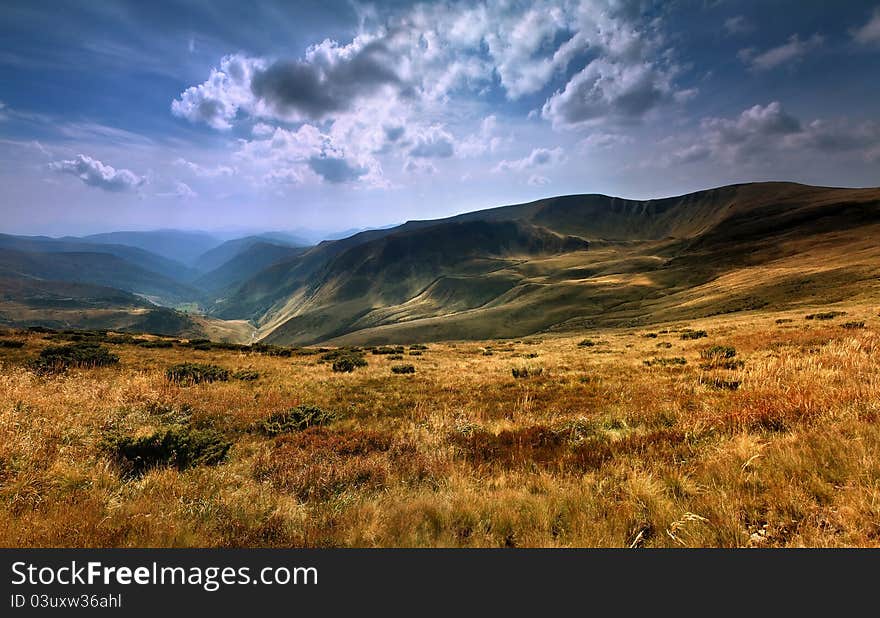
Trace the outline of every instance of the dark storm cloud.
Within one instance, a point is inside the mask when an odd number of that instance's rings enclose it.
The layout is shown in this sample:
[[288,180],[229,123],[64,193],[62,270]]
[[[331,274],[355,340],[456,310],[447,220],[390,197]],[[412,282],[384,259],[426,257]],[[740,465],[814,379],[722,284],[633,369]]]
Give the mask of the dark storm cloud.
[[[400,85],[400,79],[392,68],[394,60],[383,42],[377,41],[366,45],[348,57],[340,55],[316,54],[312,61],[292,60],[277,61],[264,70],[255,72],[250,85],[254,95],[278,113],[284,115],[294,112],[309,119],[321,119],[331,113],[350,109],[359,97],[371,94],[384,85]],[[336,51],[336,47],[326,51]]]

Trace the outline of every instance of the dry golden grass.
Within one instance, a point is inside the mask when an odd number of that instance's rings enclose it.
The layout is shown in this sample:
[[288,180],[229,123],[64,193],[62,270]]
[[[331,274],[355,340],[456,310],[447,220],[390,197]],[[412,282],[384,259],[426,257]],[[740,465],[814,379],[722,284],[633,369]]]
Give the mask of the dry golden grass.
[[[25,364],[51,342],[39,334],[14,334],[27,345],[0,351],[0,546],[632,546],[880,546],[880,323],[875,306],[852,305],[814,308],[782,314],[740,314],[633,330],[611,330],[503,341],[430,344],[419,356],[404,353],[416,374],[392,375],[390,355],[366,355],[369,366],[337,374],[316,355],[296,354],[288,358],[238,352],[109,345],[121,358],[119,366],[38,377]],[[216,431],[234,443],[224,464],[189,468],[157,467],[139,477],[126,476],[102,446],[108,435],[147,436],[172,424]],[[331,424],[273,438],[258,429],[268,415],[303,403],[339,414]],[[230,370],[258,370],[258,380],[217,382],[181,388],[166,381],[165,368],[181,362],[213,363]],[[701,352],[717,344],[737,349],[728,365],[701,357]],[[848,312],[833,320],[805,320],[804,315],[832,309]],[[705,339],[681,339],[684,328],[707,330]],[[544,371],[517,380],[511,370],[524,366]],[[684,365],[645,360],[685,358]],[[863,322],[866,328],[843,328],[844,322]],[[586,336],[596,345],[577,345]]]

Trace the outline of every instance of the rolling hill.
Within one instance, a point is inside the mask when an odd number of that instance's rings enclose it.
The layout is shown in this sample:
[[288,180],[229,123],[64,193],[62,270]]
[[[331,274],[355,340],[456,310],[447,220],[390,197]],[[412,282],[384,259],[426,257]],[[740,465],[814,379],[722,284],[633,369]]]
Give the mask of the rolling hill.
[[218,318],[249,318],[259,327],[259,336],[271,343],[367,343],[508,337],[602,325],[634,325],[769,307],[779,308],[880,294],[880,250],[872,240],[880,230],[880,189],[843,189],[805,186],[792,183],[751,183],[718,188],[672,198],[638,201],[598,195],[572,195],[475,212],[435,221],[412,221],[392,229],[368,231],[339,241],[325,242],[292,259],[276,264],[257,275],[211,309]]
[[194,267],[200,256],[221,244],[221,240],[207,233],[177,230],[167,230],[141,231],[123,231],[98,234],[83,237],[82,240],[90,243],[101,244],[121,245],[138,248],[183,264],[189,267]]

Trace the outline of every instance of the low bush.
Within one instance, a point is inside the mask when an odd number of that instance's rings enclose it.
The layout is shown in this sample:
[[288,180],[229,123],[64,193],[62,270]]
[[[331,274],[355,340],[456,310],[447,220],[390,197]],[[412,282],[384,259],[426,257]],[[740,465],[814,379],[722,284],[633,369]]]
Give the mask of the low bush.
[[430,348],[426,345],[420,344],[415,344],[410,346],[410,350],[419,350],[424,351],[429,349]]
[[673,347],[671,342],[660,342],[655,346],[658,348],[668,349]]
[[522,366],[511,368],[512,376],[517,379],[522,379],[539,376],[543,373],[543,367]]
[[386,357],[390,361],[400,361],[405,359],[404,355],[400,354],[393,354],[395,355],[390,355]]
[[183,470],[202,465],[214,465],[220,463],[226,459],[231,443],[215,430],[194,430],[187,427],[173,427],[144,437],[114,437],[104,441],[104,447],[120,467],[126,476],[140,476],[152,468],[161,467],[173,467]]
[[302,405],[273,414],[260,424],[260,428],[265,434],[273,436],[305,430],[310,427],[327,425],[337,419],[337,415],[333,412],[324,410],[315,406]]
[[410,356],[422,356],[423,352],[419,350],[411,350],[409,353]]
[[23,347],[25,342],[20,340],[0,339],[0,348],[18,349]]
[[659,366],[663,367],[670,366],[682,366],[687,364],[687,360],[682,357],[673,357],[671,358],[655,358],[648,360],[644,360],[643,363],[647,366]]
[[166,377],[168,381],[180,386],[190,386],[202,383],[209,383],[217,381],[228,381],[230,374],[229,370],[212,364],[190,363],[183,363],[172,366],[166,370]]
[[38,358],[32,362],[32,368],[40,372],[46,372],[63,371],[69,368],[93,368],[118,364],[120,358],[115,354],[111,353],[106,347],[93,343],[84,343],[80,342],[61,346],[49,346],[41,351]]
[[844,329],[863,329],[866,327],[865,322],[861,321],[853,321],[851,322],[847,322],[841,325]]
[[150,349],[165,349],[173,347],[173,342],[166,340],[145,340],[137,343],[139,347]]
[[584,339],[578,343],[579,348],[580,347],[591,347],[595,346],[595,342],[589,339]]
[[734,347],[720,345],[716,345],[704,350],[700,354],[701,358],[708,360],[730,359],[736,356],[736,351]]
[[831,311],[827,312],[823,312],[812,314],[805,315],[805,319],[810,320],[831,320],[837,318],[837,317],[846,315],[846,311]]
[[416,371],[414,366],[409,364],[403,365],[395,365],[391,367],[392,373],[397,374],[412,374]]
[[232,374],[232,377],[237,380],[244,381],[254,381],[259,379],[260,375],[259,371],[251,370],[240,370]]
[[683,340],[694,340],[707,337],[707,332],[704,330],[686,330],[681,333],[680,338]]
[[381,346],[372,349],[372,354],[376,355],[399,354],[403,354],[405,350],[404,346]]
[[357,368],[367,366],[367,362],[362,353],[358,352],[348,351],[348,353],[344,355],[338,355],[333,362],[332,369],[335,372],[343,372],[348,373],[352,372]]

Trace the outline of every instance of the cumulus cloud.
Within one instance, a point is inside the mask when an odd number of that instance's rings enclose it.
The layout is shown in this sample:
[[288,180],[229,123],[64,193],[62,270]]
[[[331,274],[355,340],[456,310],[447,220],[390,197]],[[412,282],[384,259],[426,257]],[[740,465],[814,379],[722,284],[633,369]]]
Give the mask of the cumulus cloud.
[[112,192],[123,192],[135,190],[145,182],[145,177],[140,176],[127,169],[117,169],[98,160],[79,153],[75,159],[57,161],[49,164],[50,169],[59,173],[75,175],[84,184]]
[[868,122],[858,124],[843,120],[831,121],[818,119],[808,123],[803,122],[786,112],[779,102],[772,102],[765,106],[757,105],[745,110],[736,118],[707,118],[701,124],[701,132],[696,142],[672,152],[670,162],[689,163],[711,158],[725,162],[760,163],[769,155],[784,153],[788,156],[795,154],[826,153],[853,153],[866,160],[872,160],[874,150],[880,143],[880,124]]
[[561,147],[551,149],[543,148],[536,148],[527,156],[521,159],[513,160],[503,160],[497,164],[495,171],[524,171],[554,165],[560,163],[563,159],[563,152]]
[[408,153],[410,157],[423,158],[444,158],[451,157],[454,153],[453,137],[445,130],[434,125],[415,137],[413,146],[410,148]]
[[235,54],[222,57],[219,68],[212,69],[208,78],[204,83],[186,89],[171,105],[172,114],[194,122],[204,122],[216,129],[225,130],[230,129],[241,108],[246,108],[252,105],[254,99],[251,90],[251,83],[255,73],[265,67],[267,61]]
[[765,71],[798,61],[823,44],[824,39],[821,35],[815,34],[806,40],[802,40],[796,34],[791,36],[785,44],[770,49],[759,53],[750,48],[740,51],[739,56],[752,70]]
[[544,176],[540,175],[531,175],[527,181],[529,185],[534,186],[544,186],[550,184],[550,179]]
[[308,159],[308,166],[317,174],[329,183],[338,184],[352,181],[366,174],[369,170],[365,167],[355,166],[348,162],[345,158],[329,156],[313,156]]
[[853,38],[859,43],[865,45],[873,45],[880,44],[880,9],[876,9],[867,23],[863,26],[853,31]]

